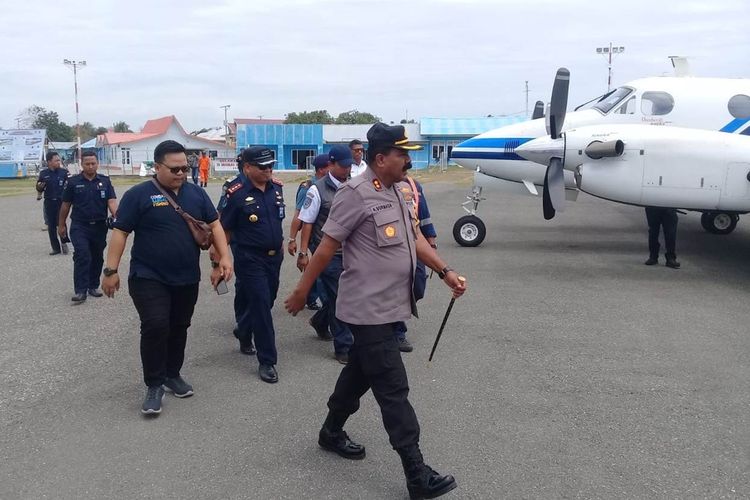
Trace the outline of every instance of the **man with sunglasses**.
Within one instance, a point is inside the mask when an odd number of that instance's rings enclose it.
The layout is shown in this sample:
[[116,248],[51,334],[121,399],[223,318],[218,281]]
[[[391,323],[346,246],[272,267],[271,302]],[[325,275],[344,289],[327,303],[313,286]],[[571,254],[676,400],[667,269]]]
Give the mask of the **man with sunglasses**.
[[158,144],[154,151],[156,185],[150,180],[130,188],[122,197],[113,226],[102,284],[103,292],[111,298],[120,287],[118,268],[129,234],[136,232],[132,248],[128,284],[129,292],[140,318],[140,349],[146,393],[141,412],[147,415],[159,415],[166,387],[177,397],[184,398],[193,395],[193,387],[181,377],[187,334],[199,292],[200,270],[200,250],[185,220],[168,201],[167,195],[189,215],[210,225],[213,233],[214,246],[219,256],[219,264],[211,275],[211,282],[215,287],[221,279],[230,280],[233,272],[225,235],[212,202],[204,190],[186,181],[190,170],[183,145],[170,140]]
[[281,182],[271,177],[275,161],[273,152],[268,148],[255,145],[244,150],[242,154],[241,172],[245,175],[245,181],[232,184],[226,191],[226,203],[221,212],[221,222],[232,243],[233,254],[240,287],[246,301],[246,309],[239,319],[238,331],[241,343],[248,343],[250,333],[255,342],[261,380],[268,383],[278,382],[278,375],[275,367],[277,360],[274,325],[271,311],[278,292],[280,270],[283,257],[283,235],[282,222],[286,215]]
[[362,141],[355,139],[349,142],[349,146],[354,160],[352,165],[350,177],[355,177],[359,175],[365,171],[367,167],[367,163],[363,160],[365,150]]

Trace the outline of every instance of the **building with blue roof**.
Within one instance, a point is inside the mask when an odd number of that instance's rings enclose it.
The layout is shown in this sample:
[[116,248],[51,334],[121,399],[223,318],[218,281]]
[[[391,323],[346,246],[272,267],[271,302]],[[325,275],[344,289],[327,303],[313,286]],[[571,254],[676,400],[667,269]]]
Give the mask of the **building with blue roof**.
[[[236,120],[236,145],[238,154],[243,148],[255,145],[265,146],[271,149],[276,156],[278,170],[311,169],[311,161],[315,155],[328,152],[334,144],[347,144],[354,139],[359,139],[367,147],[366,132],[373,124],[355,125],[300,124],[266,123],[242,123],[250,120]],[[404,124],[407,135],[411,141],[422,145],[424,150],[409,152],[415,169],[422,169],[438,164],[444,155],[450,156],[453,147],[464,140],[490,130],[526,120],[523,115],[480,118],[423,118],[417,123]]]

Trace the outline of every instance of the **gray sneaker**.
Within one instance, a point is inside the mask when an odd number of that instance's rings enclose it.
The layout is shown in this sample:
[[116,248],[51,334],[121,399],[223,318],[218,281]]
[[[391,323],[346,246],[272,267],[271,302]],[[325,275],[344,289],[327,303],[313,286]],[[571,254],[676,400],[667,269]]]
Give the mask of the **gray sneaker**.
[[398,340],[399,346],[399,350],[402,352],[412,352],[413,350],[413,346],[405,337],[403,338],[399,338]]
[[147,388],[146,394],[141,410],[143,414],[152,415],[157,415],[161,413],[161,407],[165,392],[162,386],[152,386]]
[[185,381],[182,377],[179,376],[175,378],[169,378],[164,381],[163,387],[167,390],[171,391],[176,397],[180,398],[184,398],[192,396],[194,394],[192,386]]

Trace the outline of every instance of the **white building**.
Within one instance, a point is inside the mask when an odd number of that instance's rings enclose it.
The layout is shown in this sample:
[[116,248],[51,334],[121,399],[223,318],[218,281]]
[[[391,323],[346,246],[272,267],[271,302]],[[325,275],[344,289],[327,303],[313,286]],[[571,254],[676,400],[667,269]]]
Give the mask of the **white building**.
[[153,161],[153,151],[158,144],[166,140],[174,140],[184,145],[188,152],[199,152],[204,151],[212,158],[220,157],[231,158],[235,156],[234,150],[223,143],[194,136],[187,133],[174,115],[147,121],[140,133],[124,133],[108,132],[97,137],[96,148],[102,148],[103,156],[102,163],[112,168],[120,168],[124,174],[131,174],[138,173],[141,163],[148,161]]

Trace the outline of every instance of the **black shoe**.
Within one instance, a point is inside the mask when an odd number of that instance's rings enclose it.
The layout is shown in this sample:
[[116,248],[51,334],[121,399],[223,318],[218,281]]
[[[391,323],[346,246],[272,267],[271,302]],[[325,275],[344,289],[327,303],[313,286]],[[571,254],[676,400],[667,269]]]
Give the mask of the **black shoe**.
[[278,375],[276,370],[273,365],[259,364],[259,375],[261,379],[265,382],[270,383],[274,383],[278,382]]
[[321,307],[317,302],[313,302],[315,303],[306,304],[307,309],[311,310],[316,311],[321,309]]
[[680,264],[676,259],[672,258],[666,260],[666,266],[674,269],[678,269],[680,268]]
[[648,260],[644,262],[645,265],[650,266],[656,265],[658,262],[658,258],[651,257],[650,256]]
[[348,364],[348,353],[335,353],[334,356],[337,361],[341,364],[345,365]]
[[398,449],[397,451],[401,457],[406,478],[409,495],[411,500],[422,499],[432,499],[443,495],[456,488],[457,484],[453,476],[449,475],[442,476],[424,463],[422,455],[417,444],[412,446]]
[[84,291],[84,293],[76,293],[71,299],[74,303],[74,305],[82,304],[87,299],[87,295]]
[[93,297],[101,297],[104,295],[103,294],[100,290],[91,288],[93,289],[91,289],[88,290],[88,295],[92,296]]
[[48,254],[51,256],[52,256],[56,255],[61,254],[61,251],[57,250],[59,251],[53,251]]
[[248,342],[244,342],[240,339],[240,351],[242,354],[249,355],[255,355],[257,351],[256,351],[253,341],[251,340]]
[[329,331],[327,326],[322,327],[316,326],[313,322],[312,317],[308,322],[312,328],[316,331],[316,333],[320,339],[328,341],[333,339],[333,337]]
[[178,377],[166,379],[163,385],[164,388],[172,392],[176,397],[181,398],[186,398],[191,396],[194,394],[192,386],[185,381],[182,377],[178,376]]
[[148,387],[141,411],[143,414],[150,415],[157,415],[161,413],[162,400],[163,400],[165,392],[162,386],[158,386]]
[[402,352],[412,352],[413,350],[413,345],[404,337],[398,339],[399,346],[399,350]]
[[67,244],[63,242],[61,245],[61,250],[62,254],[67,255],[68,255],[69,252]]
[[365,447],[350,440],[345,431],[341,430],[333,433],[324,427],[319,431],[319,445],[326,450],[331,451],[344,458],[355,460],[360,460],[366,457]]

